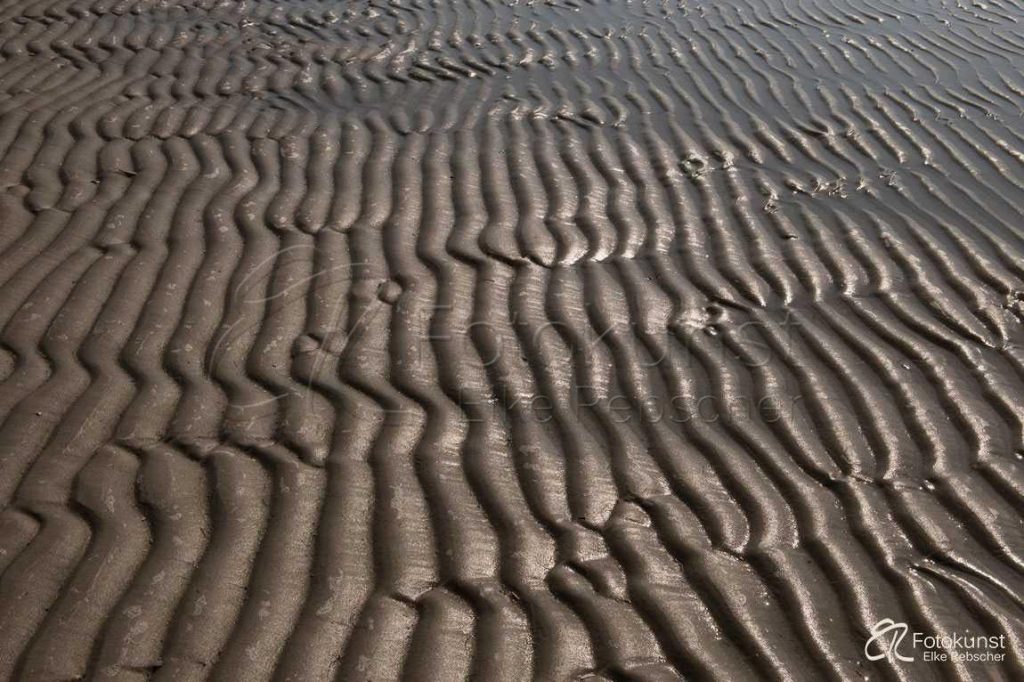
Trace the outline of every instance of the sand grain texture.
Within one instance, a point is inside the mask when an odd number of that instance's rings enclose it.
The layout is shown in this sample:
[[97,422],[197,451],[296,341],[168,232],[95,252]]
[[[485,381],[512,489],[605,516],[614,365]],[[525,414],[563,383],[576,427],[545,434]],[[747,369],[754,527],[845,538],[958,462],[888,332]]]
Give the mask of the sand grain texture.
[[[886,679],[1020,679],[1024,668],[1024,8],[1011,1],[741,0],[734,2],[612,0],[246,0],[0,0],[0,678],[157,680]],[[1003,663],[867,661],[862,650],[873,624],[888,617],[918,631],[1006,635]]]

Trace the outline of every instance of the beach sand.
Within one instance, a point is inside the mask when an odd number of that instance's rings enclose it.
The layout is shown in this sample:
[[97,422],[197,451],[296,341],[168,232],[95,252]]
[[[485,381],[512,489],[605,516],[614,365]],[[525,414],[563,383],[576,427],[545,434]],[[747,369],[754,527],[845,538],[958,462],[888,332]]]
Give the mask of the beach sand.
[[[19,680],[528,680],[989,680],[1024,676],[1024,7],[1008,0],[738,0],[734,2],[612,0],[244,0],[3,0],[0,19],[0,678]],[[998,660],[926,660],[923,647],[876,637],[887,618],[909,633],[999,637]]]

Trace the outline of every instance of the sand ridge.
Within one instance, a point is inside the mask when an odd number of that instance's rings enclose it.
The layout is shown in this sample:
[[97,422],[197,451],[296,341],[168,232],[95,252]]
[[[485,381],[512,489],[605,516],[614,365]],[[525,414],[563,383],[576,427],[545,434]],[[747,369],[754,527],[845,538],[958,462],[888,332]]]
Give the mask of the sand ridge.
[[[1023,10],[1009,1],[920,3],[909,0],[753,0],[317,1],[8,0],[0,6],[0,677],[14,679],[679,679],[1013,679],[1024,671],[1024,355],[1021,351],[1024,290]],[[922,632],[1005,635],[1002,662],[869,660],[863,651],[874,625],[887,617]]]

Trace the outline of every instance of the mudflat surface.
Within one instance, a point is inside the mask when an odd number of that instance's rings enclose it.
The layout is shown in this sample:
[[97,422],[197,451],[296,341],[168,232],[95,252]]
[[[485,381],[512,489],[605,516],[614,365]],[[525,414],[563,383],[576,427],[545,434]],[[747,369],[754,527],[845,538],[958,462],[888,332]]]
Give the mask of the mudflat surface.
[[[1020,679],[1024,657],[1024,327],[1024,9],[1012,1],[742,0],[735,2],[417,0],[267,1],[4,0],[0,19],[0,677],[22,680],[409,679]],[[916,632],[1004,635],[1003,662],[868,660],[863,649],[875,624],[888,617]]]

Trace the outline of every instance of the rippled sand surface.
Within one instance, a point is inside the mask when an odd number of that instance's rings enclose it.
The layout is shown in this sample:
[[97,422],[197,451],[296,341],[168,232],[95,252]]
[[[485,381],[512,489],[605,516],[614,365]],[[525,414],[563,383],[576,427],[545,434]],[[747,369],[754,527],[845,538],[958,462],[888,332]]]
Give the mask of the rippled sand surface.
[[[1024,667],[1024,7],[1008,0],[739,0],[732,2],[609,0],[244,0],[1,0],[0,18],[0,677],[17,680],[318,680],[1021,679]],[[918,633],[1004,636],[1001,662],[904,660],[864,645],[886,617]]]

